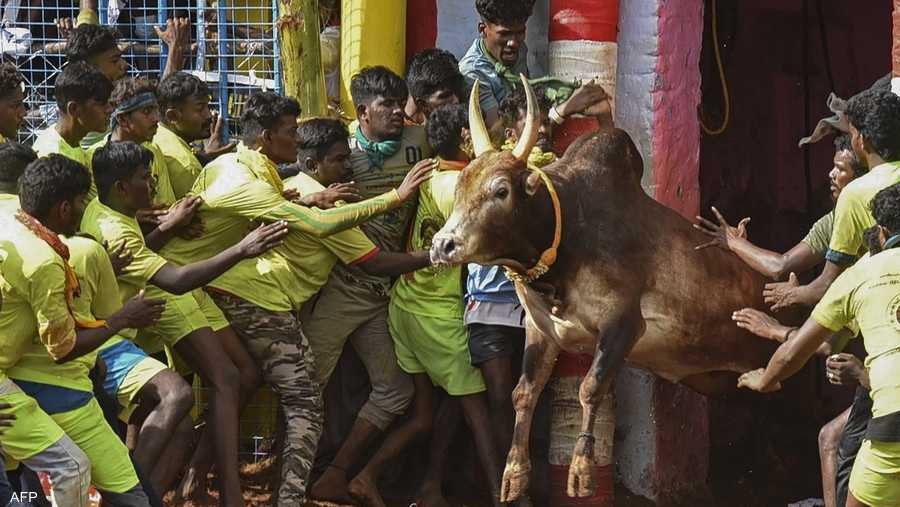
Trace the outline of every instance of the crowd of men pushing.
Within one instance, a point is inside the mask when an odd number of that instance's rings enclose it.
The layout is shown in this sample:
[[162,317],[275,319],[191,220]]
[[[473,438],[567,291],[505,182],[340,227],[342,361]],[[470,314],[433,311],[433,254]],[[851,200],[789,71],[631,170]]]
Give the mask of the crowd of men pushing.
[[[0,424],[3,455],[49,477],[57,505],[84,506],[92,483],[110,506],[158,505],[159,495],[174,488],[176,501],[199,500],[206,491],[207,473],[215,466],[220,505],[243,505],[238,465],[238,415],[262,382],[274,389],[285,419],[277,504],[298,505],[308,499],[384,506],[376,484],[385,465],[415,441],[430,436],[429,461],[418,497],[428,505],[446,505],[441,489],[442,468],[455,427],[465,420],[497,505],[502,459],[512,440],[512,390],[524,336],[524,315],[512,284],[497,266],[432,267],[426,250],[452,209],[456,180],[472,154],[465,98],[469,82],[480,82],[478,102],[500,148],[514,145],[524,126],[526,94],[514,84],[527,71],[524,38],[530,4],[511,0],[476,0],[480,35],[459,62],[448,52],[430,48],[412,58],[405,80],[384,67],[363,68],[350,82],[358,121],[349,127],[333,119],[303,119],[297,101],[266,91],[249,97],[240,118],[241,145],[222,144],[205,82],[170,65],[158,85],[141,76],[128,77],[112,30],[88,23],[71,30],[67,46],[69,62],[54,82],[60,121],[39,134],[32,148],[13,142],[25,113],[21,76],[11,64],[0,65],[0,134],[11,140],[0,145],[0,334]],[[900,137],[900,97],[876,88],[853,98],[848,105],[849,133],[838,137],[831,179],[836,206],[796,247],[782,256],[747,242],[744,222],[735,227],[702,219],[698,227],[763,274],[777,279],[825,263],[822,276],[806,287],[791,280],[769,286],[765,297],[777,307],[818,303],[810,321],[800,329],[783,326],[758,310],[742,309],[733,315],[737,325],[784,344],[767,370],[745,374],[740,384],[766,392],[818,350],[828,355],[828,376],[834,383],[858,378],[861,388],[854,405],[823,432],[831,450],[846,424],[838,455],[823,453],[823,481],[828,502],[835,502],[835,467],[839,506],[900,504],[900,483],[883,468],[900,460],[899,383],[888,378],[897,348],[897,271],[892,249],[900,237]],[[322,386],[327,383],[347,342],[354,346],[369,375],[372,392],[327,468],[312,486],[307,484],[323,424]],[[549,143],[553,126],[573,114],[596,116],[601,129],[610,123],[608,98],[600,86],[588,81],[554,104],[541,92],[541,131],[528,163],[541,167],[556,160]],[[845,341],[819,345],[850,322],[866,338],[867,366],[839,351]],[[194,426],[192,390],[182,374],[196,372],[210,391],[204,425]],[[125,443],[106,421],[98,399],[129,427]],[[435,411],[434,385],[450,394]],[[880,433],[865,432],[870,407]]]

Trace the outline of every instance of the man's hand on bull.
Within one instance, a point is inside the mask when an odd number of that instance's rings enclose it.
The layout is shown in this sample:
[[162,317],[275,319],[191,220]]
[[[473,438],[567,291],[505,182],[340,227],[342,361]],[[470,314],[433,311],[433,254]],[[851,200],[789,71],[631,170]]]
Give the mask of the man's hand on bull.
[[760,369],[750,371],[741,375],[738,380],[738,388],[744,387],[759,392],[773,392],[781,389],[781,382],[775,382],[767,386],[764,377],[766,369],[764,368],[758,368]]
[[840,353],[829,356],[826,360],[826,377],[829,382],[836,385],[853,386],[860,384],[867,388],[869,387],[868,373],[861,360],[852,354],[846,353]]
[[797,278],[796,274],[792,272],[789,277],[788,281],[782,282],[767,283],[764,288],[763,294],[765,303],[772,305],[770,309],[774,312],[799,304],[801,301],[798,296],[798,289],[801,287]]
[[571,116],[575,114],[580,114],[594,116],[602,112],[602,105],[604,101],[608,101],[610,97],[600,84],[596,83],[593,79],[583,84],[573,91],[570,97],[556,107],[556,111],[560,116],[565,117]]
[[696,246],[694,250],[700,250],[708,247],[715,246],[730,251],[734,241],[740,239],[746,239],[746,226],[751,221],[749,217],[742,219],[736,227],[729,225],[717,208],[711,207],[712,211],[717,219],[718,224],[711,221],[701,216],[696,216],[698,223],[693,225],[693,227],[706,235],[712,237],[711,241]]
[[737,326],[761,337],[782,343],[787,340],[789,334],[797,328],[782,325],[779,321],[765,313],[755,309],[749,308],[744,308],[733,313],[732,318],[735,322]]

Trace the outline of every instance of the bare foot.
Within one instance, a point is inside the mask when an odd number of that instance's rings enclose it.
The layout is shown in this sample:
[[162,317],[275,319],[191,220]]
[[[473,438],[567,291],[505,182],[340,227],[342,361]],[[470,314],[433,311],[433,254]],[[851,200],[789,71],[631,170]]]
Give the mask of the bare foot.
[[352,504],[354,502],[349,492],[348,483],[345,472],[335,467],[329,466],[313,486],[308,497],[318,500],[325,500],[342,504]]
[[425,507],[450,507],[450,505],[443,496],[440,483],[428,481],[423,483],[416,498],[421,499],[421,504]]
[[376,482],[373,478],[362,472],[353,479],[349,486],[349,493],[366,507],[387,507],[378,491]]

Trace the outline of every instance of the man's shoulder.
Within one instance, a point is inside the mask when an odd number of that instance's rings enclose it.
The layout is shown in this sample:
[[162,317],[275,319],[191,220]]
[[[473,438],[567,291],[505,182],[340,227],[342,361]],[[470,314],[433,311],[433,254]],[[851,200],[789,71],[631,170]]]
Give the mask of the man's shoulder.
[[106,250],[91,236],[87,234],[81,234],[62,238],[69,249],[70,255],[70,260],[74,262],[76,258],[97,259],[107,255]]
[[3,225],[7,232],[0,237],[0,243],[6,254],[6,258],[4,262],[4,273],[8,275],[12,273],[17,273],[26,278],[39,271],[51,266],[63,267],[63,259],[44,241],[16,221],[10,220],[8,224]]
[[475,38],[472,43],[463,56],[459,60],[458,66],[461,73],[465,75],[480,68],[493,68],[493,64],[488,59],[481,51],[479,45],[479,38]]
[[55,128],[55,125],[51,125],[37,133],[32,147],[39,156],[45,156],[51,153],[57,153],[60,148],[60,137]]
[[318,192],[325,190],[324,186],[316,180],[302,171],[297,174],[284,180],[284,189],[296,189],[303,195]]

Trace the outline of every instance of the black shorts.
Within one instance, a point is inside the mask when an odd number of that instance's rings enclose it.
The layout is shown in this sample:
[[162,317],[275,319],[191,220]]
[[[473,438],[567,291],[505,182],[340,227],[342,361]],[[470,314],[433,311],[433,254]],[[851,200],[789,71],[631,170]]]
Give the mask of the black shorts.
[[521,353],[524,346],[525,334],[524,328],[499,325],[474,323],[467,326],[470,357],[472,365],[476,367],[492,359],[510,356],[516,353]]
[[855,394],[849,417],[842,434],[837,454],[836,489],[836,505],[840,507],[845,506],[849,490],[849,480],[855,459],[865,437],[869,422],[872,417],[872,407],[873,403],[868,390],[859,385]]

